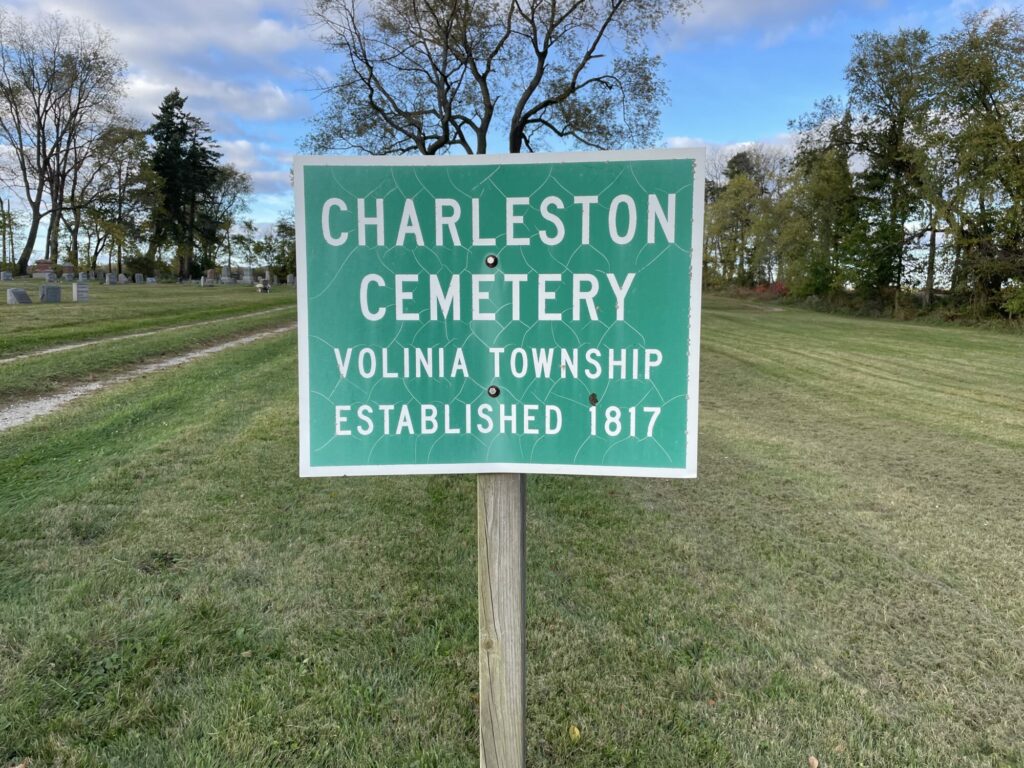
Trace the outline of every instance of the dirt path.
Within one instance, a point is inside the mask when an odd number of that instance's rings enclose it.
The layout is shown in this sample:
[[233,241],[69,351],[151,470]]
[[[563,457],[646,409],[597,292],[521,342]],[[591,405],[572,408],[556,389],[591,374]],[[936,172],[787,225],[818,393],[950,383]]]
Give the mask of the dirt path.
[[264,315],[291,309],[289,305],[250,313],[227,316],[210,320],[163,327],[158,329],[100,338],[88,341],[67,344],[45,349],[34,351],[0,359],[0,365],[30,358],[86,347],[106,342],[150,336],[164,332],[184,329],[237,319],[248,318]]
[[74,386],[57,394],[26,401],[22,401],[5,409],[0,409],[0,432],[26,423],[55,409],[83,396],[109,387],[131,381],[141,376],[168,368],[174,367],[235,347],[247,344],[294,329],[296,325],[292,323],[285,326],[203,348],[157,362],[145,364],[102,380]]

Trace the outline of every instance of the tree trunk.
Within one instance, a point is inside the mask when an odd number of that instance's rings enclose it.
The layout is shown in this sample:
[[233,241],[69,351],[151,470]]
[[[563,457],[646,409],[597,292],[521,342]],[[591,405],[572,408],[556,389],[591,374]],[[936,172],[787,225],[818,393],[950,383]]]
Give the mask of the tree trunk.
[[70,231],[70,246],[69,261],[78,271],[79,259],[79,238],[82,217],[80,208],[76,207],[73,213],[73,224]]
[[937,220],[933,214],[930,226],[929,247],[926,276],[925,288],[923,298],[923,302],[925,309],[929,309],[933,303],[934,288],[935,268],[937,244]]
[[31,221],[25,245],[17,263],[18,270],[18,274],[23,275],[27,274],[28,264],[30,258],[34,250],[34,247],[41,221],[41,217],[38,204],[31,208]]
[[48,223],[45,258],[50,260],[55,266],[59,260],[58,251],[59,230],[60,218],[60,210],[55,206],[50,215],[50,219]]
[[[4,268],[6,268],[8,259],[7,242],[7,231],[9,224],[8,215],[4,207],[4,203],[2,199],[0,199],[0,219],[3,223],[2,234],[3,239],[2,256],[2,261],[0,261]],[[12,261],[13,259],[13,252],[12,254]]]

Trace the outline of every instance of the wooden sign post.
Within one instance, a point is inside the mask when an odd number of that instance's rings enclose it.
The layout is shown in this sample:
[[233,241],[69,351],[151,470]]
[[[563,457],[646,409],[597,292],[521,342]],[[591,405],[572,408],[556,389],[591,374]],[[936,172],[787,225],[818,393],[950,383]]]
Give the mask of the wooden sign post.
[[478,583],[480,734],[480,768],[522,768],[525,764],[525,673],[526,657],[525,634],[525,552],[526,476],[521,474],[479,474],[477,481]]
[[525,473],[695,478],[704,150],[666,150],[453,157],[299,157],[295,163],[299,346],[299,452],[301,476],[475,473],[478,477],[480,753],[484,768],[521,768],[525,763]]

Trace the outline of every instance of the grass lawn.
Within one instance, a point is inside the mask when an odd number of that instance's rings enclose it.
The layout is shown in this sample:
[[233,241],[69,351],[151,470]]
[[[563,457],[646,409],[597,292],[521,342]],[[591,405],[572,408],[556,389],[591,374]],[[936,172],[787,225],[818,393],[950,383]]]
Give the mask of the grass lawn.
[[[25,287],[34,303],[30,306],[0,304],[0,358],[64,344],[221,318],[295,304],[295,289],[284,286],[277,287],[269,294],[258,294],[253,287],[236,285],[201,288],[197,285],[161,284],[105,286],[91,282],[89,302],[71,303],[71,284],[62,283],[62,302],[58,304],[38,304],[38,289],[41,281],[20,279],[0,284],[0,288]],[[6,291],[2,291],[2,298],[6,303]]]
[[[532,477],[528,487],[528,733],[530,766],[805,766],[811,754],[825,766],[1024,766],[1024,485],[1024,338],[966,330],[857,320],[712,298],[705,305],[699,480],[689,481]],[[477,764],[475,521],[473,476],[298,480],[294,333],[125,384],[2,436],[0,446],[0,764],[32,758],[35,766],[472,766]]]

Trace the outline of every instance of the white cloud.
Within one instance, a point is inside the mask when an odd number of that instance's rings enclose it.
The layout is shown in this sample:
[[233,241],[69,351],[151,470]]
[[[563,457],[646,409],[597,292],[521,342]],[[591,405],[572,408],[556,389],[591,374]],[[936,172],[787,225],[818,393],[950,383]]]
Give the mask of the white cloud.
[[112,34],[114,48],[128,63],[125,110],[148,126],[164,97],[176,87],[187,99],[187,110],[208,122],[226,160],[252,176],[256,194],[252,205],[262,219],[272,220],[271,210],[291,207],[290,165],[302,120],[312,112],[307,72],[323,61],[320,46],[304,12],[304,3],[291,0],[184,0],[144,2],[137,0],[10,0],[14,11],[26,16],[52,12],[98,24]]
[[706,0],[691,11],[669,34],[676,43],[684,44],[700,41],[733,42],[741,35],[745,36],[752,32],[759,33],[760,45],[766,47],[781,45],[796,34],[803,33],[817,35],[829,26],[829,20],[851,5],[857,7],[876,7],[879,0],[757,0]]
[[682,136],[671,136],[666,140],[667,147],[680,148],[705,147],[707,152],[707,174],[709,178],[720,178],[729,159],[737,153],[757,147],[763,148],[773,155],[790,156],[795,152],[798,135],[786,132],[755,140],[748,140],[729,143],[711,142],[698,138]]

